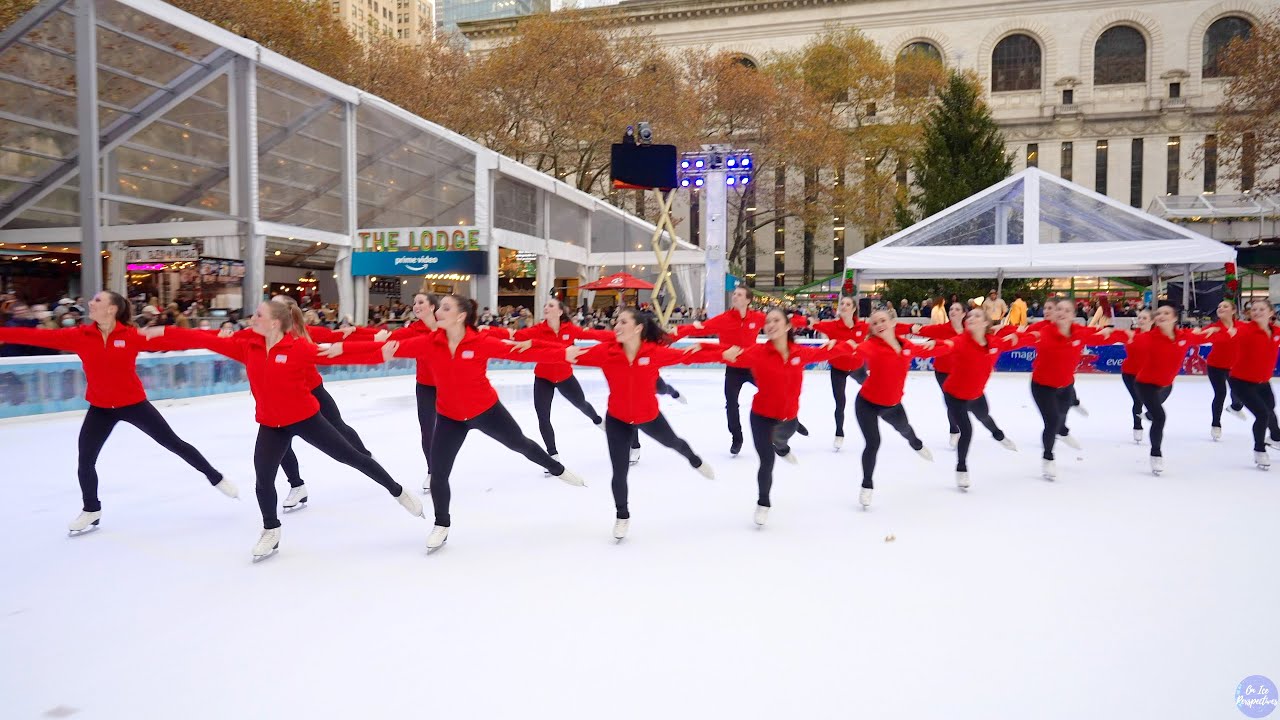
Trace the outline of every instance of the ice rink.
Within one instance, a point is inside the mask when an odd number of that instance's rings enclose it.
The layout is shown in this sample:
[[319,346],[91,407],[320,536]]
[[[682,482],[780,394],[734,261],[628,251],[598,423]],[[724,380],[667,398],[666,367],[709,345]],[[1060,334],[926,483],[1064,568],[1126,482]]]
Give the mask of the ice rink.
[[[371,481],[306,446],[297,446],[311,507],[285,516],[280,554],[256,566],[249,559],[262,524],[252,494],[253,410],[247,394],[157,403],[173,426],[241,487],[241,501],[226,499],[180,461],[128,426],[119,426],[100,457],[102,528],[88,536],[68,539],[65,528],[81,507],[75,472],[79,413],[0,422],[5,498],[0,510],[0,718],[736,718],[1195,718],[1235,718],[1234,689],[1249,674],[1280,679],[1280,466],[1264,473],[1252,466],[1248,424],[1228,415],[1220,444],[1209,439],[1209,387],[1204,378],[1180,378],[1169,401],[1163,478],[1148,473],[1147,448],[1131,441],[1127,395],[1118,376],[1081,376],[1077,390],[1092,416],[1069,418],[1084,451],[1058,446],[1058,482],[1039,478],[1039,420],[1023,374],[996,375],[988,392],[994,416],[1020,449],[1004,451],[979,425],[970,459],[972,491],[958,492],[940,393],[931,374],[912,373],[905,402],[911,421],[937,460],[926,464],[886,424],[872,510],[857,506],[861,442],[850,405],[844,450],[832,452],[832,403],[826,372],[807,375],[801,417],[813,434],[793,442],[801,465],[777,464],[769,526],[754,527],[756,457],[751,449],[730,459],[719,371],[674,369],[664,374],[691,402],[660,401],[673,426],[717,470],[714,482],[702,478],[674,453],[647,441],[631,477],[631,532],[621,545],[612,540],[613,509],[604,436],[560,397],[553,409],[562,460],[589,481],[586,489],[568,487],[482,435],[472,433],[456,465],[450,543],[428,558],[423,547],[431,522],[411,517]],[[331,384],[346,418],[397,480],[417,489],[424,474],[410,377]],[[529,371],[502,371],[490,375],[527,435],[537,439]],[[578,370],[589,400],[603,413],[606,390],[598,370]]]

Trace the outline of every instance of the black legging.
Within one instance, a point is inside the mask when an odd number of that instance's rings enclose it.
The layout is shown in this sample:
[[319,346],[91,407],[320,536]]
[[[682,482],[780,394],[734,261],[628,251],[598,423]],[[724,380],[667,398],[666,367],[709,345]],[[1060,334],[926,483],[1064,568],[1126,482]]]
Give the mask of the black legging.
[[416,388],[417,413],[420,426],[421,445],[427,466],[428,475],[431,475],[431,448],[437,416],[436,409],[436,396],[437,392],[435,386],[418,383]]
[[522,455],[557,477],[565,472],[564,466],[555,460],[535,442],[524,435],[519,426],[504,406],[500,402],[474,418],[464,421],[457,420],[438,414],[430,454],[433,465],[431,493],[435,516],[435,525],[449,527],[451,523],[449,511],[451,498],[450,477],[458,453],[469,431],[477,430],[494,439],[500,444]]
[[[354,429],[346,424],[336,403],[321,383],[310,392],[318,400],[320,408],[319,412],[347,441],[351,446],[364,455],[372,457],[372,453],[367,449]],[[291,487],[298,487],[304,484],[300,474],[299,462],[293,450],[289,446],[279,465],[284,472]]]
[[682,395],[672,386],[667,383],[659,376],[656,382],[656,392],[660,395],[666,395],[676,399]]
[[1231,377],[1230,382],[1234,397],[1242,402],[1254,417],[1254,422],[1252,428],[1255,452],[1265,452],[1266,434],[1270,426],[1272,440],[1280,440],[1280,428],[1276,427],[1275,407],[1276,403],[1274,394],[1269,382],[1253,383]]
[[[934,369],[934,376],[941,390],[949,374]],[[948,412],[949,433],[953,435],[960,433],[960,429],[954,418],[953,419]],[[945,397],[945,391],[943,391],[944,395]]]
[[866,441],[862,456],[862,465],[863,473],[862,488],[874,488],[872,479],[880,442],[880,434],[878,426],[878,419],[883,419],[906,439],[914,451],[919,450],[924,446],[911,428],[904,408],[901,403],[891,406],[884,406],[868,401],[859,394],[855,401],[855,417]]
[[[1207,373],[1214,393],[1211,406],[1212,414],[1212,427],[1221,427],[1221,418],[1228,390],[1229,369],[1208,366]],[[1231,407],[1233,411],[1239,411],[1245,406],[1236,394],[1234,385],[1230,386]]]
[[[1133,430],[1140,430],[1144,429],[1142,423],[1143,401],[1139,394],[1137,386],[1136,375],[1128,373],[1122,373],[1122,379],[1126,388],[1130,395],[1132,402],[1131,412],[1133,421]],[[1221,408],[1221,402],[1218,405],[1218,415],[1220,418]]]
[[990,416],[988,404],[984,395],[972,400],[961,400],[944,391],[943,394],[950,422],[957,427],[960,435],[957,447],[957,460],[956,471],[967,472],[967,455],[973,435],[973,427],[969,415],[977,417],[980,423],[989,430],[997,441],[1004,441],[1005,435]]
[[1054,461],[1053,448],[1057,436],[1065,436],[1070,433],[1066,425],[1066,415],[1075,400],[1074,389],[1072,385],[1060,388],[1043,385],[1032,381],[1031,390],[1035,402],[1044,422],[1044,429],[1042,433],[1043,459]]
[[555,455],[559,454],[555,442],[555,435],[550,416],[552,401],[557,390],[576,408],[598,425],[602,420],[585,398],[581,386],[575,377],[571,376],[558,384],[543,378],[535,377],[533,389],[534,405],[540,431],[548,454]]
[[1163,404],[1171,392],[1173,386],[1160,386],[1148,383],[1136,382],[1136,388],[1142,403],[1145,407],[1151,421],[1149,436],[1151,447],[1150,455],[1157,458],[1162,456],[1161,447],[1163,432],[1167,416],[1163,408]]
[[726,413],[729,431],[734,442],[740,444],[743,440],[743,433],[741,423],[739,405],[739,397],[742,386],[748,383],[755,385],[753,377],[749,368],[741,368],[726,366],[724,380],[724,391],[726,402]]
[[630,424],[606,414],[605,421],[605,429],[608,449],[612,470],[612,488],[618,520],[630,518],[628,507],[628,492],[629,450],[633,439],[641,430],[661,444],[674,450],[687,459],[694,468],[701,467],[703,461],[691,448],[687,442],[677,436],[663,415],[659,414],[655,419],[644,423]]
[[796,432],[799,423],[796,419],[782,420],[766,417],[753,412],[748,415],[755,448],[759,457],[759,467],[757,475],[758,489],[758,505],[771,508],[770,493],[775,459],[790,452],[788,441]]
[[265,529],[279,528],[281,524],[277,515],[277,495],[274,485],[276,473],[295,435],[335,460],[358,470],[382,486],[394,497],[399,497],[403,490],[377,461],[353,447],[347,440],[320,412],[304,420],[279,428],[260,425],[255,449],[254,460],[256,479],[256,494],[262,515]]
[[835,406],[834,414],[836,431],[835,436],[844,437],[844,423],[846,411],[846,394],[847,378],[852,377],[861,385],[868,375],[865,365],[851,371],[840,370],[834,367],[829,368],[830,379]]
[[96,471],[96,463],[103,446],[117,423],[122,421],[133,425],[161,446],[177,455],[205,476],[215,486],[224,478],[194,447],[180,438],[151,403],[145,400],[139,403],[118,408],[105,408],[90,406],[84,418],[78,441],[78,465],[77,474],[82,493],[83,511],[96,513],[102,509],[98,496],[98,475]]

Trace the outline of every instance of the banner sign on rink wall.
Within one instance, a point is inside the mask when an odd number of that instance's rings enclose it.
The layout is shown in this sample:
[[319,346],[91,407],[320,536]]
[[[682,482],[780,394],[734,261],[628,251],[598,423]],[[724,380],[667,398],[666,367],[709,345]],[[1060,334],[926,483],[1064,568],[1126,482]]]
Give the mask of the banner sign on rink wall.
[[437,274],[486,275],[488,268],[488,251],[477,251],[411,252],[352,252],[352,274],[356,276],[391,276]]

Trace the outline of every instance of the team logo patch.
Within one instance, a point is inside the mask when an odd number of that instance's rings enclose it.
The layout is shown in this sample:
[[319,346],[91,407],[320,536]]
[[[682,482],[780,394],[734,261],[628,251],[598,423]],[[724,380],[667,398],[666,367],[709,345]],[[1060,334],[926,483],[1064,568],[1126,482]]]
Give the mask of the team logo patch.
[[790,364],[793,365],[799,365],[800,361],[800,358],[796,357],[790,359]]
[[288,360],[288,355],[279,354],[275,356],[275,362],[278,364],[285,364]]
[[474,351],[468,350],[464,350],[461,354],[461,359],[474,359],[475,355]]
[[561,336],[563,340],[571,340],[570,335],[566,334],[564,334]]
[[122,340],[117,340],[112,344],[117,348],[126,348],[126,341]]
[[751,329],[755,329],[757,326],[757,324],[753,322],[748,324],[748,328]]
[[642,366],[646,366],[650,364],[650,358],[646,357],[642,357],[637,360],[637,364]]
[[1079,340],[1075,340],[1073,341],[1072,342],[1072,347],[1076,347],[1080,346],[1081,342]]

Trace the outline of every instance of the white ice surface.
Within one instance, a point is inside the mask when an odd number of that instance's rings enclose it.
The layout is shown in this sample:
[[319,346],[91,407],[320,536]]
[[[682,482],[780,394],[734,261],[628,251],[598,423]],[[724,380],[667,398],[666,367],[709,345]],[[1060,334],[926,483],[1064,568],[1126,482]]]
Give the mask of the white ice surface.
[[[754,528],[756,456],[728,457],[720,372],[676,369],[665,376],[691,399],[688,406],[661,399],[669,421],[718,472],[710,482],[649,439],[631,476],[631,536],[617,546],[604,436],[561,398],[553,407],[562,457],[591,487],[569,488],[480,434],[468,437],[453,478],[453,532],[441,553],[423,555],[430,522],[411,518],[375,484],[308,447],[298,447],[311,507],[284,519],[281,553],[258,566],[248,561],[261,524],[252,493],[253,406],[247,394],[159,403],[171,424],[241,486],[241,501],[226,500],[181,462],[126,425],[117,429],[100,458],[102,529],[86,537],[66,538],[65,525],[77,512],[76,413],[0,423],[4,499],[0,513],[0,718],[105,718],[650,718],[1234,718],[1233,689],[1248,674],[1280,679],[1280,525],[1276,519],[1280,474],[1253,468],[1247,423],[1226,416],[1221,444],[1208,438],[1208,383],[1202,378],[1180,378],[1169,402],[1165,476],[1150,476],[1146,449],[1131,442],[1126,393],[1117,376],[1081,376],[1077,388],[1092,417],[1069,418],[1084,451],[1058,446],[1059,481],[1039,478],[1039,422],[1024,375],[997,375],[988,391],[994,416],[1021,449],[1009,454],[978,427],[970,462],[972,492],[957,491],[940,394],[931,375],[912,374],[905,405],[937,462],[927,465],[886,425],[872,510],[856,505],[862,443],[850,407],[844,451],[832,452],[832,401],[825,373],[808,375],[801,415],[814,434],[793,442],[801,465],[778,464],[769,526]],[[394,477],[416,490],[423,474],[411,377],[332,384],[343,413]],[[538,438],[527,371],[493,372],[505,402],[530,437]],[[581,370],[588,398],[603,412],[606,391],[598,371]]]

